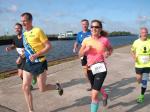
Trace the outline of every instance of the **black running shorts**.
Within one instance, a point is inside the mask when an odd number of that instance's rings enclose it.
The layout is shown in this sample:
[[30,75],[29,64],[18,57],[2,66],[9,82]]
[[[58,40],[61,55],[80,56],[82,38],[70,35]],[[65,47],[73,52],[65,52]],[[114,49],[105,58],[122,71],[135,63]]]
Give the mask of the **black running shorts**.
[[141,74],[145,73],[150,73],[150,67],[145,67],[147,68],[135,68],[136,75],[137,74],[143,75]]
[[20,69],[22,69],[23,70],[25,65],[26,59],[27,58],[23,58],[22,60],[21,58],[21,63],[19,64],[17,64],[17,68]]
[[44,72],[45,70],[49,70],[48,69],[47,61],[43,61],[45,62],[40,62],[36,63],[26,62],[24,68],[25,71],[30,72],[33,76],[37,76]]
[[92,83],[92,89],[94,89],[100,91],[101,88],[106,77],[107,73],[107,71],[105,72],[98,73],[94,75],[93,74],[91,70],[89,70],[87,71],[88,75],[88,80],[89,78],[91,85]]

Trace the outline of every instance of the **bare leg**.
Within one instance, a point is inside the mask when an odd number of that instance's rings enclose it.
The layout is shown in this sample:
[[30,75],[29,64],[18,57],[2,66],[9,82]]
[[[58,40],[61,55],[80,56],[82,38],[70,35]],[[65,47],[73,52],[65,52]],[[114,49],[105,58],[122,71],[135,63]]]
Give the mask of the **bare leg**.
[[140,74],[136,74],[136,78],[138,83],[141,83],[142,77],[142,75]]
[[18,75],[23,81],[23,70],[22,69],[18,69]]
[[24,93],[25,99],[27,103],[29,111],[30,112],[34,111],[33,110],[33,100],[30,88],[31,83],[32,79],[32,77],[31,73],[24,71],[23,72],[23,83],[22,88]]
[[56,85],[48,84],[46,85],[47,74],[45,70],[43,73],[38,76],[37,77],[38,86],[40,91],[43,92],[49,90],[56,90]]
[[92,93],[91,100],[92,100],[91,105],[91,112],[98,112],[99,105],[99,101],[98,96],[99,91],[92,89]]

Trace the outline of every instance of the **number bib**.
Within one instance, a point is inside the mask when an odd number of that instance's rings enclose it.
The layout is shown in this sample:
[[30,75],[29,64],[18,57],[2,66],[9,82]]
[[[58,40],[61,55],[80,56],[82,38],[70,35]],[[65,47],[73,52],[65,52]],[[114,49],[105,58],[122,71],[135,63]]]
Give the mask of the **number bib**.
[[140,61],[143,63],[148,63],[150,60],[150,56],[140,56]]
[[23,54],[23,49],[21,48],[16,48],[16,50],[20,56],[21,55]]
[[98,73],[105,72],[107,71],[106,68],[106,67],[104,63],[105,62],[100,62],[102,63],[97,63],[93,65],[90,67],[94,76],[96,74]]

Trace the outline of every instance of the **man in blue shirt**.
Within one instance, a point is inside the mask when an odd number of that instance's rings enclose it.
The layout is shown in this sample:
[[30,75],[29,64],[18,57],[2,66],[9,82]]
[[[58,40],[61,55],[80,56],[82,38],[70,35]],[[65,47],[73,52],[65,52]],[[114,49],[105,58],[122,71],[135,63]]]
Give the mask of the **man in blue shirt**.
[[[85,38],[90,36],[91,35],[91,31],[88,29],[89,23],[90,22],[86,19],[82,19],[84,20],[81,20],[82,31],[80,32],[78,32],[75,43],[74,42],[73,52],[76,53],[79,47],[80,45],[81,47],[82,42],[84,39]],[[85,56],[81,57],[81,63],[83,67],[84,71],[84,73],[87,79],[88,79],[87,74],[87,65],[86,67],[87,62],[87,58],[88,57]],[[91,89],[86,89],[89,91],[92,89],[90,88]]]

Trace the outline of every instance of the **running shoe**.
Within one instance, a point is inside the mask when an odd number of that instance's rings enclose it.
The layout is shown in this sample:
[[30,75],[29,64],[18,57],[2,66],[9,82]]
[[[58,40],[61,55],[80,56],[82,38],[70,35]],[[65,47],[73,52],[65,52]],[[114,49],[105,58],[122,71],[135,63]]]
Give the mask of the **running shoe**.
[[56,90],[58,90],[58,93],[60,96],[63,95],[63,89],[60,84],[61,83],[56,83]]
[[34,76],[32,79],[32,85],[35,85],[37,81],[37,78]]
[[33,90],[33,86],[31,84],[30,89],[31,90]]
[[140,95],[137,99],[138,104],[139,103],[143,103],[144,101],[144,95]]

